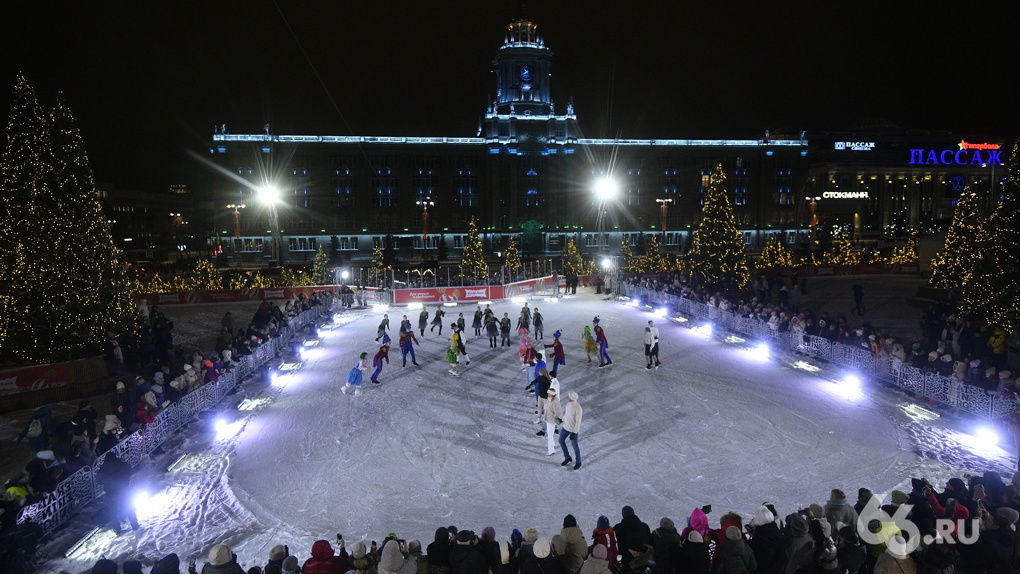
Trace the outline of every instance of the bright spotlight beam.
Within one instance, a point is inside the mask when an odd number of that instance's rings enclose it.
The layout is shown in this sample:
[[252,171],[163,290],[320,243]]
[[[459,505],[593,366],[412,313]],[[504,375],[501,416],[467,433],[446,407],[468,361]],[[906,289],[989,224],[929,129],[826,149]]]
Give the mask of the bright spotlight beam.
[[275,185],[270,184],[259,188],[258,191],[258,199],[264,203],[271,204],[277,203],[280,200],[281,192]]
[[611,199],[616,195],[618,187],[616,183],[612,178],[605,177],[599,179],[595,182],[594,189],[595,193],[601,201],[606,201]]

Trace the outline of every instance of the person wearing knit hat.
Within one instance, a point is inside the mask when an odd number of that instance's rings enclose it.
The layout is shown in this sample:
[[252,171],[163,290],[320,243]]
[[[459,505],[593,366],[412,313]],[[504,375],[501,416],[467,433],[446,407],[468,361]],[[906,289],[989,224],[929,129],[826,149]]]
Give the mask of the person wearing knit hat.
[[218,544],[211,549],[208,556],[208,561],[201,571],[202,574],[245,574],[245,571],[237,564],[236,559],[230,547],[225,544]]
[[552,543],[555,553],[564,572],[579,572],[589,550],[582,531],[578,528],[576,519],[573,515],[569,514],[563,518],[563,527],[558,535],[553,537]]
[[674,522],[669,517],[662,517],[658,526],[651,534],[651,544],[655,550],[656,560],[659,572],[672,572],[677,568],[676,561],[676,553],[679,549],[682,540]]
[[358,542],[352,544],[350,558],[348,561],[349,568],[357,571],[361,574],[365,574],[376,571],[376,561],[372,553],[368,551],[364,542]]
[[[283,574],[296,574],[299,572],[298,565],[298,560],[296,556],[288,556],[282,561],[281,567]],[[206,574],[204,571],[202,574]]]
[[600,319],[597,315],[593,320],[593,329],[596,343],[598,344],[599,349],[598,356],[600,361],[599,368],[601,368],[612,364],[612,361],[607,351],[609,346],[604,330],[600,324]]
[[384,363],[389,364],[389,359],[388,355],[389,347],[389,336],[384,336],[382,344],[373,359],[373,365],[375,369],[370,377],[371,382],[375,384],[380,384],[378,378],[383,369]]
[[[585,560],[578,574],[609,574],[611,571],[608,565],[608,551],[605,545],[599,544],[595,544],[592,549],[590,557]],[[660,572],[664,571],[660,568]]]
[[597,520],[596,528],[592,532],[592,544],[601,544],[605,546],[607,550],[607,562],[615,566],[618,555],[618,547],[616,534],[607,517],[601,514]]
[[1020,512],[1013,508],[1005,506],[997,508],[994,515],[1012,530],[1016,530],[1015,524],[1020,520]]
[[547,344],[543,346],[546,348],[552,348],[552,354],[553,362],[551,371],[557,371],[560,366],[565,365],[565,355],[561,340],[560,339],[562,333],[558,330],[553,333],[554,340],[552,344]]
[[538,538],[538,533],[537,529],[533,527],[530,527],[525,530],[524,535],[524,542],[533,544]]
[[564,411],[564,415],[560,423],[559,443],[565,458],[560,466],[568,466],[572,461],[566,443],[568,437],[571,442],[576,460],[573,469],[578,470],[582,465],[581,457],[578,442],[578,437],[581,430],[581,426],[583,410],[578,401],[579,395],[575,392],[571,391],[567,396],[567,403]]
[[838,532],[838,529],[845,525],[849,525],[856,531],[858,515],[854,508],[850,505],[844,492],[839,489],[831,489],[830,496],[828,501],[824,507],[824,515],[830,526],[833,532]]
[[534,542],[533,549],[534,557],[541,563],[543,559],[551,558],[551,543],[545,538],[539,538]]
[[267,563],[266,568],[274,564],[278,566],[282,569],[282,563],[286,557],[290,555],[288,546],[280,544],[273,546],[269,553],[269,559]]
[[91,570],[91,574],[118,574],[119,569],[117,563],[111,560],[104,558],[102,558],[94,564]]
[[902,491],[898,490],[893,490],[890,496],[892,504],[896,505],[900,505],[908,503],[909,498],[908,494]]

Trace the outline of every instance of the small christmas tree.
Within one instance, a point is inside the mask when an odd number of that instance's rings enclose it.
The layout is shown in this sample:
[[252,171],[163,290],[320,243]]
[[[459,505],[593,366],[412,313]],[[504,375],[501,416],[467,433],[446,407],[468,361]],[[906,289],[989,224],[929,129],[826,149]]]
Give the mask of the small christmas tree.
[[702,216],[695,233],[690,258],[694,267],[708,285],[721,285],[730,280],[735,280],[741,288],[748,282],[748,272],[742,234],[737,228],[726,189],[726,177],[721,164],[718,164],[711,175],[702,208]]
[[511,280],[516,276],[516,272],[521,266],[521,260],[520,253],[517,246],[516,237],[511,235],[509,238],[509,244],[504,256],[504,266],[510,273]]
[[329,268],[330,262],[329,257],[322,244],[319,244],[317,253],[314,259],[311,276],[311,285],[327,285],[332,284],[333,280]]
[[769,239],[761,254],[756,262],[755,267],[759,271],[767,269],[775,269],[793,267],[793,262],[792,255],[779,239],[778,235],[772,235]]
[[861,256],[855,249],[848,229],[842,226],[833,226],[832,231],[832,235],[831,248],[818,257],[813,260],[815,265],[858,265],[861,261]]
[[373,251],[372,267],[371,268],[369,277],[371,282],[377,286],[382,286],[384,280],[386,268],[384,261],[384,255],[380,247],[376,246]]
[[659,235],[654,233],[648,243],[645,257],[648,271],[655,273],[667,270],[668,266],[668,261],[660,252]]
[[222,278],[218,270],[216,269],[211,260],[203,259],[198,261],[192,277],[189,283],[189,290],[216,290],[222,288]]
[[893,264],[908,264],[917,263],[919,258],[918,254],[919,242],[919,231],[914,231],[908,236],[908,240],[906,246],[902,248],[894,248],[893,252],[888,261]]
[[967,186],[957,202],[954,212],[953,220],[947,234],[943,249],[934,257],[931,263],[932,274],[930,282],[933,286],[947,289],[963,286],[970,275],[974,260],[978,254],[977,247],[981,237],[981,217],[976,196]]
[[488,275],[487,270],[487,265],[484,258],[482,244],[474,218],[472,217],[469,226],[468,236],[462,252],[461,266],[465,275],[470,278],[476,281],[485,279]]
[[568,242],[563,254],[564,274],[574,274],[581,275],[586,273],[587,266],[572,237]]
[[620,260],[621,262],[620,271],[631,271],[637,273],[641,272],[635,268],[635,256],[630,245],[629,236],[630,235],[624,234],[621,244],[621,255]]

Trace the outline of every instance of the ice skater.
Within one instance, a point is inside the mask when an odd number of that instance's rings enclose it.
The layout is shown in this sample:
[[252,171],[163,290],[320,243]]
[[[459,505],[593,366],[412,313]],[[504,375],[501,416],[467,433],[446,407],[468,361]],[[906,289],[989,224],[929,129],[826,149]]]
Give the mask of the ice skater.
[[408,324],[406,327],[401,329],[398,341],[401,350],[402,358],[402,367],[406,367],[407,360],[407,355],[410,354],[412,359],[412,365],[419,366],[416,360],[414,345],[419,345],[417,338],[414,336],[412,327]]
[[383,318],[380,324],[379,324],[377,336],[375,340],[377,342],[385,336],[387,336],[387,332],[389,327],[389,323],[388,314],[384,314]]
[[471,361],[466,349],[463,339],[463,330],[455,323],[450,325],[453,332],[451,335],[451,340],[455,345],[459,353],[465,357],[465,366],[469,366]]
[[443,335],[442,334],[442,323],[445,312],[441,306],[437,306],[437,308],[434,314],[430,329],[430,333],[434,331],[438,326],[439,330],[439,336]]
[[532,316],[532,323],[534,327],[534,331],[536,335],[536,339],[541,340],[543,337],[543,320],[544,320],[537,307],[535,307]]
[[531,322],[531,316],[529,310],[526,314],[525,309],[521,313],[518,320],[517,325],[518,330],[524,329],[530,332]]
[[385,335],[382,340],[382,344],[373,359],[373,365],[375,368],[370,378],[371,382],[375,384],[381,384],[377,377],[381,374],[383,367],[383,360],[387,365],[389,361],[388,353],[390,340],[389,335]]
[[450,347],[446,350],[445,359],[449,367],[449,374],[459,378],[457,367],[459,350],[455,341],[451,340]]
[[583,330],[582,337],[583,344],[588,364],[592,363],[592,354],[598,355],[598,346],[594,337],[591,327],[586,325]]
[[363,373],[370,368],[367,358],[367,352],[361,352],[358,362],[348,373],[345,385],[341,390],[345,395],[352,389],[355,395],[360,395],[363,379]]
[[851,313],[855,313],[863,316],[865,311],[863,303],[864,292],[862,286],[858,284],[852,286],[853,294],[853,298],[856,306],[851,311]]
[[463,313],[459,313],[458,318],[456,322],[457,328],[461,333],[465,332],[466,328],[466,322]]
[[[578,442],[578,436],[581,429],[581,423],[583,411],[578,402],[579,395],[572,391],[567,396],[567,402],[564,415],[560,421],[559,443],[565,458],[560,466],[568,466],[572,461],[575,462],[573,469],[576,470],[582,466],[581,457]],[[568,438],[571,440],[574,453],[574,459],[572,459],[568,451],[566,443]]]
[[429,316],[427,309],[423,306],[422,310],[419,315],[419,321],[418,323],[420,334],[424,338],[424,330],[426,329]]
[[543,347],[548,348],[552,348],[553,350],[551,355],[553,359],[552,371],[557,371],[559,367],[565,365],[565,356],[562,344],[560,340],[561,332],[558,330],[553,333],[554,339],[553,344],[548,344]]
[[544,429],[547,440],[547,457],[556,454],[555,443],[556,430],[558,422],[563,419],[563,411],[558,389],[554,388],[550,385],[544,405],[543,419],[544,421]]
[[500,347],[504,346],[509,347],[511,346],[511,340],[510,336],[512,325],[511,321],[508,316],[508,313],[505,313],[499,324],[500,328],[501,340]]
[[[518,331],[521,338],[519,349],[519,357],[522,364],[521,369],[525,376],[525,381],[530,383],[532,379],[531,375],[528,371],[528,367],[533,367],[535,363],[535,357],[537,352],[533,347],[532,341],[528,335],[528,329],[522,328]],[[527,390],[530,390],[530,385]]]
[[600,325],[600,319],[597,315],[593,320],[595,338],[598,345],[598,355],[600,362],[599,367],[601,368],[613,364],[607,350],[609,345],[603,329]]
[[659,341],[660,335],[659,330],[655,325],[653,321],[649,320],[647,324],[648,325],[648,329],[651,335],[651,347],[645,351],[649,358],[650,364],[654,363],[654,367],[657,368],[661,366],[659,359]]
[[494,314],[490,313],[485,315],[484,322],[487,336],[490,344],[490,348],[496,348],[496,343],[499,336],[499,324]]
[[474,312],[473,316],[472,327],[474,331],[476,337],[480,337],[481,333],[483,317],[483,313],[480,304]]
[[[536,414],[540,414],[542,394],[548,387],[550,381],[547,371],[547,365],[542,353],[536,352],[532,374],[533,378],[526,389],[534,393],[536,408]],[[540,383],[544,383],[544,388]],[[541,422],[536,419],[536,423]]]

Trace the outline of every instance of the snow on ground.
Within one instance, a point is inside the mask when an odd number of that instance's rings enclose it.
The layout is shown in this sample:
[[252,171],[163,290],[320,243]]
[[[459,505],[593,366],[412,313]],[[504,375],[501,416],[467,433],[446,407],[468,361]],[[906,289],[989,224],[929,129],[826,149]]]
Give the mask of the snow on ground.
[[[322,345],[310,353],[302,369],[279,378],[275,386],[249,382],[233,400],[227,437],[216,438],[205,423],[190,426],[183,441],[168,447],[167,461],[188,454],[172,471],[154,476],[163,490],[165,509],[141,515],[144,530],[115,538],[108,532],[65,559],[50,560],[47,569],[86,570],[100,555],[121,560],[143,555],[148,563],[171,551],[202,564],[211,545],[229,543],[245,567],[263,564],[272,545],[285,542],[304,561],[314,540],[343,533],[346,541],[379,540],[389,532],[428,542],[436,527],[450,524],[477,530],[492,524],[502,538],[513,528],[537,527],[541,536],[551,537],[571,512],[587,534],[601,513],[615,522],[627,503],[649,524],[667,515],[682,525],[693,508],[713,504],[712,522],[731,509],[749,518],[763,501],[774,501],[783,513],[827,499],[830,488],[841,488],[852,497],[861,485],[885,494],[916,475],[938,481],[970,471],[1015,469],[1013,453],[973,439],[960,422],[914,406],[903,394],[867,384],[857,393],[838,382],[842,372],[804,370],[813,363],[795,355],[763,362],[748,351],[749,344],[720,334],[712,337],[644,311],[586,294],[555,302],[531,301],[545,315],[546,343],[561,328],[568,362],[560,373],[563,392],[576,391],[585,410],[580,441],[584,466],[579,470],[561,467],[562,455],[546,456],[546,437],[535,437],[533,403],[513,347],[492,349],[469,328],[466,340],[472,362],[458,379],[448,375],[441,356],[449,344],[448,324],[441,337],[427,332],[416,351],[420,367],[401,367],[400,350],[394,349],[376,387],[369,382],[362,397],[338,392],[360,352],[374,353],[379,311],[345,311],[337,328],[323,331]],[[585,361],[579,333],[600,314],[614,364],[601,370]],[[647,320],[654,319],[661,330],[661,369],[646,371],[640,336]],[[521,304],[493,304],[495,312],[517,318]],[[417,326],[417,310],[391,309],[389,315],[394,328],[405,311]],[[461,311],[470,321],[473,305],[447,309],[447,324]]]

